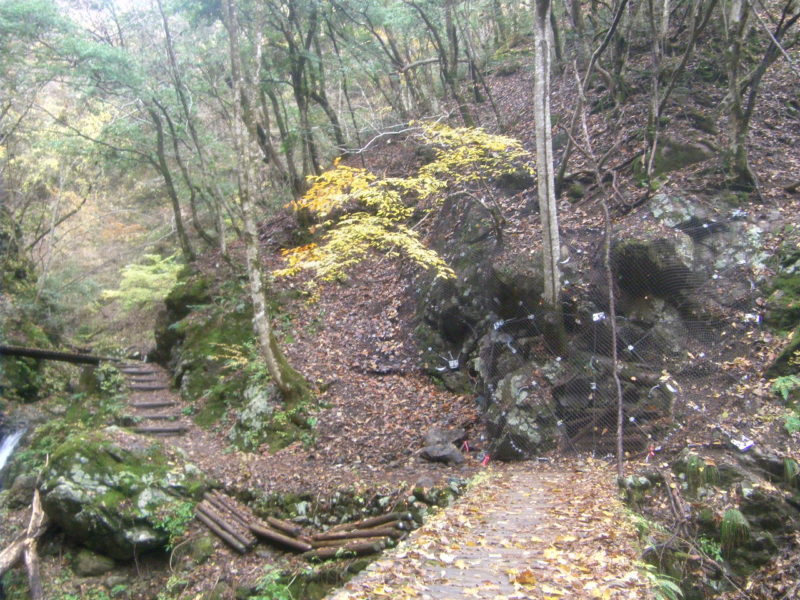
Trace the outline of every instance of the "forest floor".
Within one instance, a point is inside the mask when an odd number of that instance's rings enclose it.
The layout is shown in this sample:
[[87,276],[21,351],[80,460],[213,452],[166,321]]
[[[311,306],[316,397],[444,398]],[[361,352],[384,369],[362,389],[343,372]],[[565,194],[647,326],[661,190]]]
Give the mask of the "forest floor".
[[624,599],[647,599],[650,595],[647,580],[637,566],[636,536],[617,499],[614,474],[607,463],[590,459],[565,459],[552,462],[532,462],[503,465],[489,471],[471,490],[451,507],[434,516],[396,548],[391,550],[345,585],[344,589],[330,595],[330,600],[364,600],[375,598],[450,600],[474,598],[492,600],[580,598]]
[[[480,598],[495,600],[563,598],[640,599],[649,597],[648,582],[637,561],[637,537],[618,497],[615,473],[608,462],[586,458],[552,458],[513,464],[493,463],[484,468],[471,456],[461,468],[430,464],[411,457],[406,468],[395,466],[392,481],[441,480],[451,475],[476,476],[464,495],[452,506],[438,511],[407,539],[330,597],[334,600],[357,600],[380,597],[433,599]],[[222,434],[200,428],[180,415],[187,404],[172,390],[132,391],[127,400],[133,414],[144,420],[148,412],[171,413],[176,419],[165,424],[186,426],[186,433],[164,439],[171,452],[177,451],[226,489],[251,488],[271,490],[329,490],[337,484],[356,481],[350,468],[317,468],[309,478],[309,467],[298,461],[298,451],[261,455],[233,451]],[[209,581],[248,582],[258,578],[272,549],[240,556],[217,540],[215,557],[193,570],[192,584],[200,592]],[[168,382],[167,373],[156,365],[146,365],[152,385]],[[373,473],[372,482],[386,482],[386,475],[368,461],[364,467]],[[144,409],[135,406],[152,403],[175,403],[168,408]],[[191,525],[190,538],[203,530],[198,522]],[[155,586],[160,578],[156,569],[151,572]]]

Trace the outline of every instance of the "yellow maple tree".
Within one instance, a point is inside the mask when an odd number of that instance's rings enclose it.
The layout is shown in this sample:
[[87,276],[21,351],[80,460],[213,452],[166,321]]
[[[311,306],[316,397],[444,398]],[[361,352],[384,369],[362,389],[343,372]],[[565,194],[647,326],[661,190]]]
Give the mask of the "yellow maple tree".
[[274,272],[276,276],[291,276],[310,269],[318,279],[326,281],[346,278],[349,269],[365,260],[374,252],[386,256],[407,258],[421,268],[432,270],[437,278],[454,278],[455,274],[439,254],[426,246],[408,224],[414,214],[414,206],[421,201],[435,200],[426,210],[434,210],[444,194],[523,169],[533,175],[532,158],[517,139],[490,134],[479,128],[453,128],[440,123],[419,123],[419,137],[426,144],[433,147],[434,159],[409,177],[379,177],[364,169],[344,165],[337,159],[330,170],[309,179],[310,186],[306,195],[290,204],[295,211],[316,222],[311,232],[324,231],[321,241],[284,251],[287,266]]

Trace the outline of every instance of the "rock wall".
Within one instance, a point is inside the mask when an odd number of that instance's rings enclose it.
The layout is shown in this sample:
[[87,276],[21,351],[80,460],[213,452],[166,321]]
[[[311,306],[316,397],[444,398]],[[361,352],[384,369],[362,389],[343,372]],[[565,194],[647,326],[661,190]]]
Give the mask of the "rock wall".
[[[612,441],[599,439],[616,427],[617,393],[611,370],[612,327],[608,317],[608,292],[602,259],[602,230],[580,232],[582,242],[594,251],[564,254],[562,301],[567,348],[556,352],[557,344],[546,336],[547,321],[556,318],[540,305],[543,285],[540,254],[510,250],[487,214],[444,206],[448,230],[433,233],[435,241],[459,275],[457,281],[423,280],[418,283],[418,331],[426,370],[454,392],[475,392],[485,412],[488,428],[494,439],[493,455],[504,458],[531,457],[565,442],[577,449],[591,443],[593,450],[613,451]],[[659,194],[640,213],[637,226],[615,233],[611,258],[617,304],[617,332],[626,420],[636,422],[625,441],[629,449],[640,449],[669,428],[677,387],[662,377],[664,369],[680,372],[700,343],[712,340],[718,328],[750,310],[768,258],[762,247],[764,236],[780,215],[751,215],[740,209],[711,209],[722,204]]]

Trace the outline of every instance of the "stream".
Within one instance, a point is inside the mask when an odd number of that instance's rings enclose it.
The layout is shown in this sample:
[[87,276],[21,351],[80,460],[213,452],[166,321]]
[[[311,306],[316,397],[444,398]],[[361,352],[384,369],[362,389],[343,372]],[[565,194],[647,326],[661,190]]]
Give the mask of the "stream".
[[[0,474],[3,471],[14,450],[28,429],[22,428],[3,436],[0,442]],[[2,487],[2,479],[0,479],[0,490]]]

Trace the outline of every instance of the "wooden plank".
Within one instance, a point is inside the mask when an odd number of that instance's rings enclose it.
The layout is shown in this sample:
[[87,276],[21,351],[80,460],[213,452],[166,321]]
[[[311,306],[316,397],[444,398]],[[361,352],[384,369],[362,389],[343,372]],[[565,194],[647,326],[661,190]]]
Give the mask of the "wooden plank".
[[157,391],[164,390],[168,389],[168,386],[163,384],[154,384],[156,385],[131,383],[128,387],[133,391]]
[[166,401],[156,401],[136,403],[131,403],[130,406],[134,408],[148,409],[155,408],[161,408],[165,407],[174,406],[178,404],[173,401],[164,400]]
[[186,433],[187,427],[183,425],[177,425],[175,426],[142,426],[134,428],[134,433],[147,434],[181,434]]
[[175,420],[179,419],[180,415],[178,414],[149,414],[147,415],[143,415],[137,418],[141,418],[151,420]]

